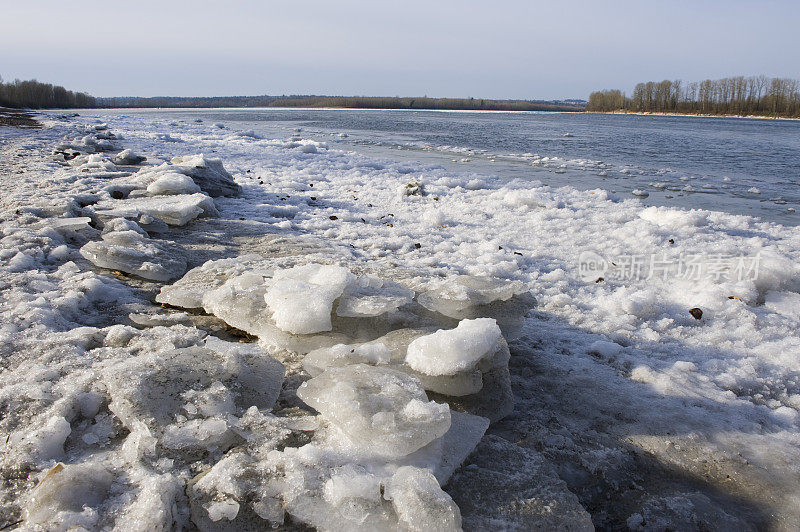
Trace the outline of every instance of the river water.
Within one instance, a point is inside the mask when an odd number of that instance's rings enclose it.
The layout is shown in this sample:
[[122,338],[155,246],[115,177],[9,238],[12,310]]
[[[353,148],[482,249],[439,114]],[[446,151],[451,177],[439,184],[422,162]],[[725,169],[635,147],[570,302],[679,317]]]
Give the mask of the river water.
[[456,112],[421,111],[270,109],[92,110],[93,114],[157,115],[171,120],[225,125],[231,131],[251,131],[258,136],[281,138],[296,135],[327,142],[331,147],[356,151],[375,156],[444,167],[453,171],[541,181],[552,186],[568,185],[583,189],[604,188],[623,197],[639,197],[644,204],[715,210],[750,215],[787,225],[800,224],[800,201],[800,121],[752,119],[558,113]]

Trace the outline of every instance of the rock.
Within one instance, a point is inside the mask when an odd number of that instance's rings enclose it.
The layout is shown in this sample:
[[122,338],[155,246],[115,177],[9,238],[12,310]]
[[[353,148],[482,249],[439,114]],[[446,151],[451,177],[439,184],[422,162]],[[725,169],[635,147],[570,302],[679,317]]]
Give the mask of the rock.
[[689,313],[697,320],[701,320],[703,315],[703,313],[702,309],[696,307],[691,309],[690,308]]
[[415,180],[410,180],[401,190],[402,196],[425,196],[426,192],[423,183]]

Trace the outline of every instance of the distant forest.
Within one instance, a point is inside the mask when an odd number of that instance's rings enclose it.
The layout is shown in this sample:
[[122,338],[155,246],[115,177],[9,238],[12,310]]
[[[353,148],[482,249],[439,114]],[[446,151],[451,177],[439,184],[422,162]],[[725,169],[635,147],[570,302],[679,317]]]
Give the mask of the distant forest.
[[354,108],[391,109],[447,110],[496,110],[519,111],[584,111],[583,102],[575,100],[559,101],[517,100],[496,100],[471,98],[381,97],[313,96],[235,96],[231,97],[161,97],[139,98],[135,97],[115,98],[98,98],[98,105],[102,107],[125,108],[161,107],[168,108],[237,107]]
[[49,108],[91,108],[96,106],[96,99],[86,93],[70,91],[61,86],[57,86],[47,83],[41,83],[35,80],[22,81],[18,80],[8,83],[3,83],[0,76],[0,107],[40,109]]
[[619,90],[605,90],[591,93],[586,110],[592,112],[644,112],[721,115],[750,115],[780,117],[800,117],[800,80],[754,76],[748,77],[740,76],[684,84],[681,80],[639,83],[635,87],[631,98]]

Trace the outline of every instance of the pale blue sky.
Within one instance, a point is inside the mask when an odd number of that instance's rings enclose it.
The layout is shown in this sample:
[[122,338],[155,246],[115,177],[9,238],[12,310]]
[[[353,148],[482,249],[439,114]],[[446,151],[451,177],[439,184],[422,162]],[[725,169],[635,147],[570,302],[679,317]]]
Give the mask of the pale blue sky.
[[800,78],[800,0],[744,1],[524,1],[489,2],[440,0],[390,2],[324,1],[151,1],[123,2],[86,0],[74,3],[50,0],[0,1],[0,74],[5,80],[37,78],[101,96],[309,94],[404,95],[543,99],[586,98],[591,90],[606,88],[630,89],[637,81],[680,78],[686,80],[755,74]]

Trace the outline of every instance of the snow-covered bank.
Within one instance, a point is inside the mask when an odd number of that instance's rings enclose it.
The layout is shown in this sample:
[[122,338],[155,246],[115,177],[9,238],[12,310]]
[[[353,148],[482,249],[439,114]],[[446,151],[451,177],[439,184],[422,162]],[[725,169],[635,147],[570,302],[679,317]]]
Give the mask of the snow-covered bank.
[[[325,529],[392,527],[425,528],[433,522],[476,529],[504,520],[511,526],[589,526],[587,509],[597,525],[638,527],[771,526],[790,528],[798,524],[800,371],[798,237],[795,230],[721,213],[650,208],[597,191],[551,188],[368,158],[301,137],[271,140],[214,126],[119,116],[104,127],[88,117],[31,132],[2,131],[1,341],[3,430],[8,436],[3,465],[4,520],[24,525],[153,528],[192,523],[203,529],[298,521]],[[404,194],[410,181],[424,184],[424,192]],[[115,163],[110,158],[124,148],[133,150]],[[477,445],[469,466],[455,470]]]

